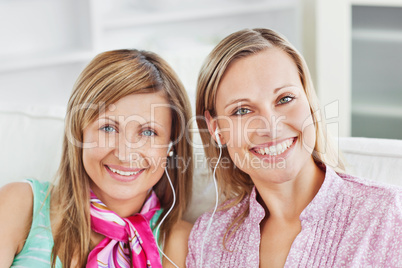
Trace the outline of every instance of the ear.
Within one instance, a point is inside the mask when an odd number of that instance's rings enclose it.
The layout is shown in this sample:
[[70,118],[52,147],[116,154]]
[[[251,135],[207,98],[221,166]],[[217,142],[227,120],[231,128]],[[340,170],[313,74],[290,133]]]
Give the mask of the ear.
[[[208,130],[213,139],[218,143],[216,139],[215,132],[218,127],[217,122],[217,120],[213,119],[209,112],[210,111],[205,111],[204,114],[205,118],[208,128]],[[226,144],[226,143],[222,135],[222,134],[218,134],[220,138],[221,144]],[[220,131],[218,132],[220,133]]]

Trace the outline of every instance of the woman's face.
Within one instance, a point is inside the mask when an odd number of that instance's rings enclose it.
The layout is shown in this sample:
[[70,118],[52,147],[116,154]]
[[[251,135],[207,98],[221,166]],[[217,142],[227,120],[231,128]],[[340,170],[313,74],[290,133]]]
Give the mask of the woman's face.
[[84,129],[83,134],[84,147],[83,152],[83,161],[84,167],[91,180],[90,185],[97,197],[113,210],[113,206],[126,203],[142,205],[148,192],[159,180],[163,174],[167,158],[167,147],[170,140],[172,118],[169,104],[162,92],[157,93],[135,94],[126,96],[108,107],[105,112],[100,114],[97,119]]
[[281,183],[292,179],[299,175],[305,168],[314,163],[311,154],[314,148],[316,136],[309,104],[300,79],[297,67],[292,59],[284,52],[277,48],[271,48],[253,55],[238,59],[230,64],[219,85],[216,100],[217,121],[221,134],[222,143],[226,143],[231,158],[239,169],[250,175],[256,185],[257,181],[264,182]]

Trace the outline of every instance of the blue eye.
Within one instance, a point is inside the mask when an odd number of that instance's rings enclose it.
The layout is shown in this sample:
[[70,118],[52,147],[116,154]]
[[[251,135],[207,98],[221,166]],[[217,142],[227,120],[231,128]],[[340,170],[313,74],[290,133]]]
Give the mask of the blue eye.
[[290,96],[286,96],[282,98],[278,101],[278,104],[285,104],[292,101],[294,98],[295,97]]
[[153,131],[151,130],[150,130],[146,130],[142,132],[142,135],[147,136],[153,136],[157,134]]
[[237,110],[236,110],[234,114],[237,115],[243,115],[247,114],[251,112],[249,109],[245,108],[241,108]]
[[113,127],[109,125],[105,126],[100,129],[102,130],[109,133],[112,132],[116,132],[116,129]]

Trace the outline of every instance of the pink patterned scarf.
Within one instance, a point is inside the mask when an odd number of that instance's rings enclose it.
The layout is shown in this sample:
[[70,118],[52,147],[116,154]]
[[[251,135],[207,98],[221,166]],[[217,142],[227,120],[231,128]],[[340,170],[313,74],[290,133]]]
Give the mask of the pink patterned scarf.
[[120,218],[117,214],[110,210],[97,197],[91,190],[91,205],[90,209],[92,230],[105,236],[105,237],[90,253],[88,257],[87,268],[103,267],[130,268],[130,267],[139,268],[147,267],[158,268],[162,267],[159,253],[154,236],[150,227],[150,221],[153,216],[160,208],[160,204],[156,195],[153,191],[143,206],[141,212],[132,216],[125,218]]

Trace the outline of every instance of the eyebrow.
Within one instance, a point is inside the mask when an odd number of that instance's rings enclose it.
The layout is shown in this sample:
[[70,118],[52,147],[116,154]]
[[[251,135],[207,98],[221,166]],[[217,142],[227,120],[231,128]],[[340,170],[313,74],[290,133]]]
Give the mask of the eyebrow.
[[104,119],[112,121],[117,125],[119,125],[119,122],[115,121],[116,120],[106,117],[100,117],[99,116],[98,121],[102,119]]
[[242,102],[250,102],[250,99],[246,98],[241,98],[243,99],[235,99],[229,102],[224,108],[225,109],[229,106],[235,103]]
[[286,85],[279,87],[274,90],[274,94],[275,94],[279,91],[285,88],[292,87],[297,87],[294,85],[290,84],[286,84]]
[[[235,103],[242,102],[250,102],[251,100],[247,98],[242,98],[240,99],[235,99],[230,101],[224,108],[225,109],[229,106]],[[276,94],[277,94],[277,92],[285,88],[290,87],[297,87],[294,85],[290,84],[286,84],[286,85],[276,88],[273,93]]]
[[[145,125],[150,125],[154,124],[159,126],[160,127],[165,128],[162,125],[155,121],[146,121],[145,123],[139,124],[142,128]],[[104,119],[109,120],[114,122],[117,125],[119,125],[119,121],[118,123],[117,121],[107,117],[101,117],[97,120]]]

